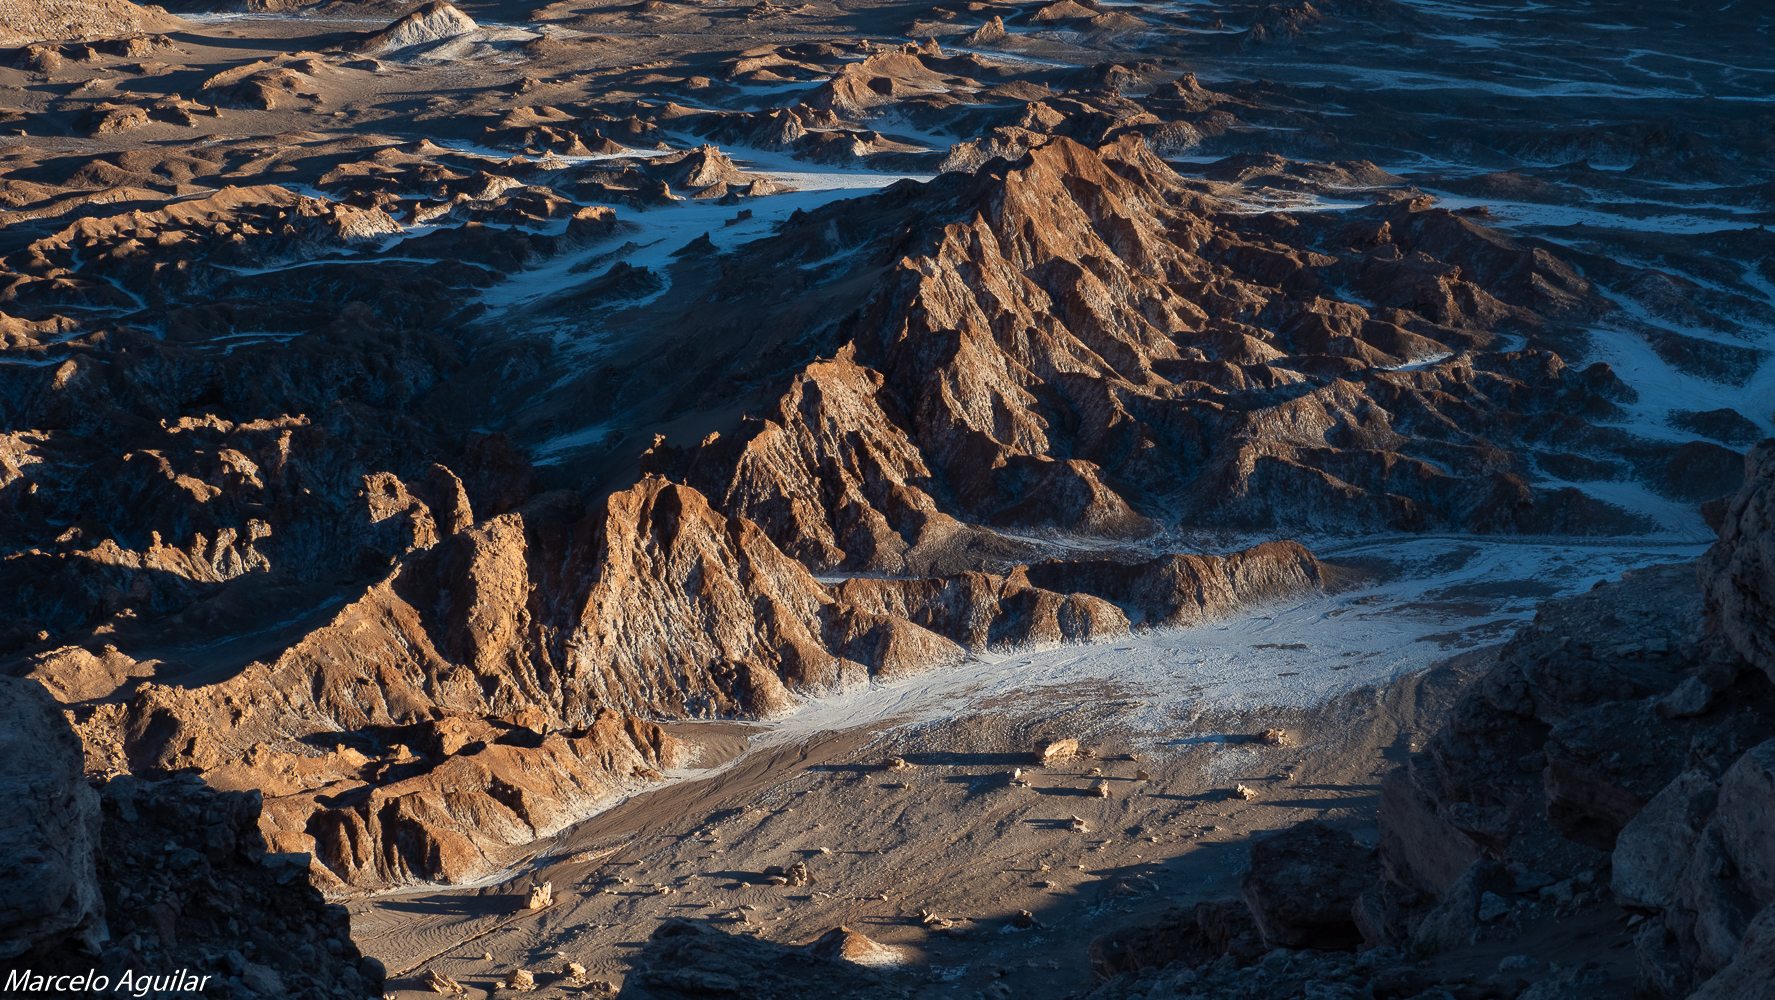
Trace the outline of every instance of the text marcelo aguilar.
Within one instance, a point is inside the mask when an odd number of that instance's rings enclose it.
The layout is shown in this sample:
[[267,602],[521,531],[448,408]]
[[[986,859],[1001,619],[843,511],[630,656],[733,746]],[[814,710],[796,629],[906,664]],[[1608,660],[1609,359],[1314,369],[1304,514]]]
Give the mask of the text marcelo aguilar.
[[35,974],[28,970],[11,970],[4,985],[7,993],[46,993],[56,995],[87,993],[107,993],[139,997],[177,993],[198,993],[206,988],[211,976],[194,974],[187,969],[156,975],[127,970],[115,978],[90,969],[86,973],[55,975]]

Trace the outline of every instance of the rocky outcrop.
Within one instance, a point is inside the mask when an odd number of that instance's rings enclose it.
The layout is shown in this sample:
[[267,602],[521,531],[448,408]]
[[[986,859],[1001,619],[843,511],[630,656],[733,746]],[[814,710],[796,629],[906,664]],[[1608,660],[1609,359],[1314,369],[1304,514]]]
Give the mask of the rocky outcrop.
[[8,961],[9,966],[48,976],[98,971],[116,984],[124,974],[166,976],[181,968],[210,977],[202,991],[207,996],[243,998],[306,997],[351,1000],[381,993],[383,972],[379,963],[361,956],[352,941],[349,917],[344,908],[327,904],[307,881],[305,859],[269,853],[258,829],[258,793],[219,793],[187,775],[154,782],[119,776],[101,788],[103,822],[94,857],[109,935],[86,946],[42,946]]
[[[1307,824],[1254,845],[1244,901],[1270,947],[1367,947],[1358,963],[1336,956],[1286,961],[1228,950],[1179,954],[1179,966],[1114,981],[1097,995],[1114,998],[1161,981],[1205,995],[1261,995],[1258,989],[1334,989],[1362,973],[1394,995],[1411,995],[1441,982],[1439,969],[1479,954],[1516,954],[1484,983],[1497,996],[1759,997],[1769,992],[1770,929],[1775,923],[1775,691],[1758,657],[1775,642],[1775,620],[1755,612],[1775,597],[1764,563],[1775,529],[1759,512],[1775,481],[1768,443],[1757,450],[1716,544],[1701,562],[1640,572],[1576,598],[1550,603],[1500,651],[1497,664],[1472,685],[1439,735],[1384,781],[1378,872],[1360,849],[1322,826]],[[1550,946],[1533,929],[1551,920],[1596,926],[1597,944],[1636,956],[1634,967],[1571,968],[1570,944]],[[1533,987],[1511,974],[1550,962],[1568,965],[1565,977]],[[1105,970],[1126,975],[1142,966],[1125,961]]]
[[908,964],[908,954],[902,949],[881,944],[861,932],[841,926],[826,933],[806,947],[806,952],[813,957],[867,967],[891,967]]
[[0,676],[0,786],[9,805],[6,822],[0,825],[0,961],[13,961],[25,953],[96,945],[106,934],[103,902],[95,863],[100,837],[99,797],[84,780],[80,746],[54,701],[34,682]]
[[[1189,525],[1305,529],[1605,530],[1628,520],[1576,491],[1530,487],[1527,474],[1554,451],[1641,458],[1605,426],[1623,392],[1605,367],[1572,371],[1534,336],[1598,308],[1583,278],[1556,259],[1424,203],[1399,199],[1336,218],[1282,221],[1238,204],[1239,184],[1299,182],[1286,160],[1250,157],[1206,181],[1183,178],[1132,136],[1095,147],[1042,134],[1008,160],[788,219],[739,254],[683,253],[646,327],[671,335],[620,369],[509,357],[511,391],[475,389],[494,412],[509,402],[528,420],[698,429],[685,444],[622,445],[602,481],[549,493],[503,439],[443,420],[475,309],[467,290],[622,229],[613,211],[582,212],[583,198],[648,204],[749,181],[712,147],[645,163],[497,163],[421,143],[378,148],[372,162],[319,177],[326,199],[280,187],[220,185],[147,211],[96,212],[53,226],[9,255],[0,295],[29,351],[64,350],[58,309],[99,316],[152,363],[111,366],[89,351],[0,374],[21,418],[4,466],[29,486],[1,493],[0,538],[19,554],[0,568],[21,613],[1,626],[29,673],[75,702],[94,767],[200,770],[224,789],[264,788],[266,833],[279,850],[314,852],[331,887],[473,877],[541,835],[669,771],[682,752],[644,719],[782,713],[804,698],[955,662],[972,652],[1193,624],[1322,583],[1323,568],[1291,542],[1210,556],[1177,551],[1166,532]],[[1612,775],[1588,756],[1595,719],[1560,733],[1554,795],[1563,825],[1617,829],[1657,774]],[[599,144],[657,139],[659,127],[613,115],[583,121],[545,106],[509,110],[500,127],[562,131]],[[302,95],[309,61],[274,59],[211,78],[216,90]],[[524,322],[574,325],[599,295],[664,289],[666,278],[635,266],[593,281],[563,317],[527,307]],[[962,66],[928,46],[857,63],[912,82]],[[128,159],[88,163],[92,195],[127,184],[161,192],[161,175]],[[235,359],[233,337],[269,316],[281,351],[262,368]],[[218,645],[110,639],[117,623],[146,618],[177,634],[230,636]],[[840,103],[867,102],[873,78],[849,73]],[[166,268],[145,245],[180,245],[186,264]],[[1344,165],[1333,180],[1371,181],[1374,168]],[[89,514],[94,495],[117,497],[102,519]],[[194,156],[183,177],[217,170]],[[1503,351],[1502,330],[1532,345]],[[1210,101],[1183,84],[1177,101]]]
[[1243,882],[1243,899],[1267,948],[1349,949],[1361,940],[1352,911],[1359,896],[1371,887],[1379,870],[1372,850],[1354,842],[1350,836],[1324,824],[1306,823],[1260,840],[1252,848],[1250,865]]
[[182,967],[213,976],[205,995],[240,997],[292,996],[356,998],[380,992],[381,968],[357,954],[344,909],[327,906],[308,881],[306,858],[269,854],[259,830],[260,796],[257,792],[219,793],[189,775],[158,782],[120,776],[93,786],[82,772],[81,746],[56,705],[34,681],[0,677],[0,738],[9,808],[0,826],[0,963],[44,977],[97,970],[116,982],[123,973],[164,975]]
[[370,34],[357,44],[358,50],[366,53],[377,54],[391,53],[416,47],[433,45],[474,32],[479,27],[474,20],[444,0],[432,0],[391,23],[387,28]]
[[[1574,371],[1550,351],[1493,352],[1499,327],[1536,331],[1598,309],[1583,278],[1545,253],[1508,242],[1456,215],[1400,201],[1319,233],[1294,222],[1286,233],[1179,176],[1133,139],[1090,148],[1053,138],[1013,157],[851,210],[812,213],[757,249],[757,262],[730,261],[708,299],[685,306],[700,321],[732,314],[731,298],[767,261],[844,261],[830,294],[817,284],[757,301],[756,313],[827,316],[863,280],[880,289],[838,324],[807,331],[830,349],[751,419],[691,446],[654,448],[648,467],[694,484],[724,510],[756,521],[783,550],[816,568],[924,575],[966,565],[1004,541],[982,529],[1055,531],[1124,540],[1185,523],[1313,529],[1458,527],[1463,530],[1593,531],[1628,527],[1633,520],[1572,490],[1535,489],[1507,455],[1522,453],[1535,413],[1607,413],[1622,390],[1606,367]],[[763,336],[742,313],[716,320],[709,339],[753,343]],[[1583,439],[1605,451],[1620,444],[1576,421],[1563,447]],[[883,247],[878,233],[893,226],[925,236]],[[1338,298],[1336,288],[1354,289],[1374,307]]]
[[805,948],[796,949],[742,935],[724,933],[705,924],[675,918],[664,922],[652,933],[619,995],[634,1000],[659,1000],[741,994],[759,1000],[789,1000],[805,996],[810,984],[818,984],[819,993],[840,1000],[862,1000],[886,995],[892,987],[871,966],[877,963],[857,961],[843,952],[843,942],[834,932]]
[[1690,996],[1690,1000],[1749,1000],[1768,994],[1771,980],[1770,970],[1775,967],[1775,907],[1767,907],[1747,927],[1729,963]]
[[160,7],[138,5],[127,0],[0,0],[0,45],[51,40],[100,39],[176,28],[180,22]]
[[769,715],[788,710],[804,697],[951,663],[972,650],[1123,635],[1134,621],[1169,625],[1209,620],[1247,604],[1320,586],[1322,568],[1303,548],[1279,543],[1221,557],[1169,557],[1145,563],[1049,563],[1013,571],[917,581],[853,580],[829,587],[776,547],[751,522],[722,516],[695,489],[654,477],[609,499],[599,519],[563,519],[563,510],[506,513],[474,524],[455,478],[440,473],[421,491],[389,479],[370,483],[372,518],[393,525],[388,543],[411,553],[394,572],[308,631],[275,659],[248,664],[232,677],[195,687],[179,684],[171,665],[138,665],[65,650],[39,661],[37,672],[70,688],[162,674],[173,681],[143,684],[125,701],[97,707],[81,724],[91,755],[111,767],[154,771],[197,767],[218,787],[264,790],[266,836],[279,851],[313,853],[323,882],[335,887],[466,880],[507,862],[526,846],[683,762],[684,749],[641,716]]
[[1729,504],[1722,523],[1721,542],[1704,557],[1702,568],[1709,609],[1719,629],[1737,653],[1775,678],[1775,616],[1775,471],[1775,443],[1765,442],[1750,452],[1747,487]]
[[[1749,611],[1775,594],[1759,560],[1773,536],[1756,511],[1772,484],[1764,446],[1749,462],[1746,486],[1732,502],[1719,541],[1697,565],[1647,572],[1570,601],[1550,605],[1506,649],[1497,668],[1479,683],[1429,750],[1387,780],[1382,812],[1383,855],[1405,895],[1426,894],[1440,913],[1478,873],[1491,872],[1490,889],[1506,916],[1550,899],[1572,899],[1567,884],[1608,885],[1608,893],[1587,895],[1653,916],[1635,934],[1640,990],[1654,996],[1683,996],[1732,962],[1756,915],[1771,904],[1768,815],[1775,806],[1775,691],[1754,655],[1770,647],[1772,620]],[[1467,924],[1468,934],[1495,939],[1509,933],[1507,920],[1487,928],[1483,915]],[[1382,891],[1369,904],[1383,910]]]

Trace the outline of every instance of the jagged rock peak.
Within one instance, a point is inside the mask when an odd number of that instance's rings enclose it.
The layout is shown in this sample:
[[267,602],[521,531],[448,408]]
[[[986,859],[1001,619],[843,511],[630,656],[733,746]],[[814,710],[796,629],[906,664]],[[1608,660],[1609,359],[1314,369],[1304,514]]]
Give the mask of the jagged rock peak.
[[434,0],[395,21],[383,30],[369,35],[359,46],[360,50],[368,52],[388,52],[438,43],[476,31],[480,27],[474,20],[445,0]]

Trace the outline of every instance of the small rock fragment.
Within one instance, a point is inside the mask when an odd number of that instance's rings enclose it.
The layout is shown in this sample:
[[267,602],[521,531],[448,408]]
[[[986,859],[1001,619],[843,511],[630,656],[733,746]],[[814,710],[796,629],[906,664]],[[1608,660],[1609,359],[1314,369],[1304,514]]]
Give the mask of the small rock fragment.
[[501,982],[501,986],[505,989],[522,992],[527,992],[535,989],[534,975],[526,969],[513,969]]
[[1259,738],[1265,745],[1277,747],[1288,747],[1293,745],[1293,739],[1286,729],[1272,728],[1264,730]]
[[1074,738],[1065,738],[1047,743],[1040,753],[1041,761],[1044,765],[1049,765],[1059,761],[1080,756],[1081,752],[1079,741]]
[[1108,782],[1100,780],[1092,785],[1091,794],[1099,798],[1107,798],[1111,797],[1111,790]]
[[553,903],[552,890],[552,882],[546,882],[531,884],[526,907],[530,910],[537,910],[546,908]]
[[1237,784],[1231,792],[1229,796],[1230,797],[1248,801],[1255,800],[1258,796],[1258,792],[1248,786],[1241,784]]
[[427,988],[436,993],[450,995],[460,994],[464,992],[463,988],[458,982],[434,969],[427,972],[423,980]]
[[764,872],[765,880],[768,884],[780,886],[804,886],[814,881],[806,864],[799,861],[788,867],[772,866]]

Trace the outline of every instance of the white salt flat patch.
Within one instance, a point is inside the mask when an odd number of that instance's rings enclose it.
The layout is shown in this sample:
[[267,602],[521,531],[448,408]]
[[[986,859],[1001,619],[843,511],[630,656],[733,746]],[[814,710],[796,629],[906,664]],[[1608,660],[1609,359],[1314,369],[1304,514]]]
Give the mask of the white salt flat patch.
[[537,155],[463,141],[428,138],[430,144],[461,155],[503,162],[514,160],[546,167],[554,162],[564,166],[631,158],[655,158],[683,151],[675,149],[662,150],[625,147],[618,152],[575,155],[548,153]]
[[1587,361],[1599,360],[1608,363],[1618,377],[1637,391],[1639,399],[1623,406],[1631,416],[1622,426],[1646,438],[1681,441],[1695,440],[1698,435],[1674,429],[1667,424],[1672,413],[1679,410],[1702,411],[1731,408],[1753,422],[1766,434],[1775,434],[1775,418],[1770,414],[1775,405],[1775,353],[1766,357],[1761,366],[1739,385],[1726,384],[1681,371],[1662,358],[1641,336],[1627,331],[1606,328],[1594,331],[1591,339],[1592,349]]
[[322,15],[233,12],[196,12],[175,15],[185,21],[198,24],[218,24],[264,22],[324,25],[344,24],[355,25],[373,25],[379,28],[388,27],[389,19],[363,18],[352,18]]
[[[1761,225],[1753,216],[1765,214],[1757,210],[1720,206],[1727,217],[1704,214],[1694,210],[1664,211],[1651,210],[1637,215],[1606,211],[1580,206],[1466,197],[1455,195],[1437,194],[1438,206],[1449,209],[1486,208],[1492,213],[1491,223],[1503,227],[1563,228],[1574,226],[1676,235],[1702,235],[1757,229]],[[1642,202],[1649,210],[1661,207],[1657,202]]]
[[1335,594],[1317,594],[1243,611],[1232,618],[1192,628],[1150,631],[1097,643],[983,654],[954,667],[808,701],[757,739],[769,742],[798,740],[814,733],[892,722],[909,723],[961,716],[986,705],[1024,700],[1053,705],[1100,698],[1106,684],[1131,708],[1121,721],[1158,743],[1202,711],[1236,711],[1267,707],[1310,707],[1359,688],[1386,683],[1452,655],[1502,641],[1548,597],[1577,594],[1628,570],[1695,557],[1706,544],[1686,539],[1516,539],[1474,536],[1369,539],[1321,549],[1326,559],[1381,559],[1399,568],[1399,577]]
[[1378,366],[1379,370],[1396,371],[1414,371],[1426,369],[1453,357],[1453,352],[1443,351],[1406,361],[1396,365],[1388,365]]
[[564,460],[571,451],[600,443],[615,430],[609,423],[601,423],[558,435],[542,442],[531,448],[532,460],[538,465],[556,464]]
[[[597,277],[619,261],[665,274],[673,253],[706,233],[717,249],[724,251],[766,236],[797,210],[812,210],[836,200],[867,194],[902,180],[928,181],[932,175],[831,169],[820,170],[782,154],[739,147],[721,147],[740,166],[795,190],[786,193],[748,198],[736,205],[724,205],[711,200],[689,200],[621,215],[632,228],[610,238],[554,258],[535,268],[519,272],[484,292],[481,301],[496,313],[531,304]],[[735,221],[741,211],[751,211],[752,217]]]

